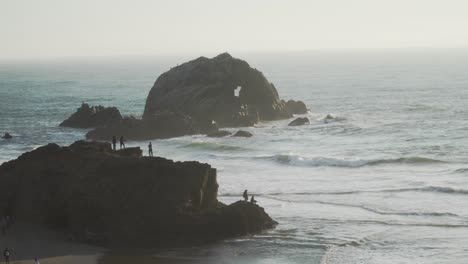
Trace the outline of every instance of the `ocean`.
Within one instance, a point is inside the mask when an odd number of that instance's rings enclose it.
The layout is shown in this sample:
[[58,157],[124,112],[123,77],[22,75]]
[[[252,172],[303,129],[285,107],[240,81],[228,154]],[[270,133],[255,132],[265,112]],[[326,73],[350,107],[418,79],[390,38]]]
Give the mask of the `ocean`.
[[[288,127],[289,120],[260,123],[254,127],[244,129],[255,134],[252,138],[209,138],[199,135],[152,141],[155,154],[175,160],[195,160],[208,163],[218,169],[219,199],[226,203],[240,200],[244,189],[255,195],[257,201],[279,224],[276,229],[259,234],[196,247],[171,249],[155,252],[158,256],[171,257],[203,263],[315,263],[319,264],[378,263],[468,263],[468,50],[364,50],[315,52],[231,54],[249,62],[251,66],[261,70],[278,89],[281,98],[303,100],[310,110],[311,125]],[[84,102],[94,105],[117,106],[124,115],[141,116],[148,92],[159,75],[174,66],[197,57],[192,55],[108,58],[86,58],[40,61],[0,62],[0,133],[9,132],[15,137],[10,140],[0,140],[0,163],[18,157],[22,153],[51,142],[66,145],[83,138],[87,130],[57,127]],[[147,142],[127,142],[131,146],[141,146],[146,153]],[[324,122],[328,114],[334,117],[331,122]]]

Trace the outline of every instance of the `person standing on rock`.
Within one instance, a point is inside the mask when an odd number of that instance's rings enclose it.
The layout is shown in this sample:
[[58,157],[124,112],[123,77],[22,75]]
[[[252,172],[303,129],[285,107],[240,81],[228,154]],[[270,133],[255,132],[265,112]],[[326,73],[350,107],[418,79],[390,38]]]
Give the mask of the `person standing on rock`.
[[247,202],[248,200],[248,190],[246,189],[243,194],[244,201]]
[[250,203],[255,204],[258,202],[255,200],[254,195],[252,195],[250,201]]
[[116,149],[116,140],[117,142],[116,136],[113,136],[112,139],[112,145],[114,152]]
[[10,252],[8,248],[5,248],[4,253],[3,251],[3,255],[5,259],[5,263],[9,264],[10,262]]
[[150,142],[148,146],[148,151],[149,157],[153,157],[152,143]]
[[123,149],[121,148],[125,149],[125,145],[123,136],[121,136],[120,139],[120,149]]

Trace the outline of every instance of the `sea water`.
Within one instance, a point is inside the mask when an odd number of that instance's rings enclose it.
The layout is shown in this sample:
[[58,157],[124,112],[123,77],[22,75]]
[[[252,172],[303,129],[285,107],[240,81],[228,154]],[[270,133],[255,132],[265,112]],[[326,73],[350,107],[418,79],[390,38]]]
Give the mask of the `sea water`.
[[[160,256],[211,263],[468,263],[468,52],[461,50],[444,51],[440,50],[351,51],[263,54],[231,54],[245,59],[262,72],[278,89],[281,99],[302,99],[311,110],[307,115],[312,124],[298,127],[287,127],[289,120],[260,123],[253,128],[242,128],[255,134],[250,138],[209,138],[199,135],[152,141],[155,154],[177,160],[196,160],[209,163],[218,169],[219,199],[226,203],[238,201],[246,188],[279,224],[276,229],[259,234],[191,248],[180,248],[154,252]],[[0,163],[17,157],[24,152],[51,142],[69,144],[84,137],[87,130],[57,127],[84,102],[94,105],[117,106],[124,115],[141,116],[147,94],[158,76],[172,67],[196,57],[187,55],[128,58],[91,58],[22,62],[0,62],[0,133],[9,132],[15,137],[10,140],[0,140]],[[131,146],[140,146],[146,151],[147,142],[127,142]],[[326,123],[324,118],[330,114],[334,118]]]

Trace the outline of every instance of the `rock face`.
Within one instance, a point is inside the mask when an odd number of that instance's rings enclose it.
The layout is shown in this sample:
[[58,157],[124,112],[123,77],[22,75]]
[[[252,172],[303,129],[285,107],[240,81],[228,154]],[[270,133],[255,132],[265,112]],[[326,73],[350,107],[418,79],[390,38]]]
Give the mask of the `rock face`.
[[234,137],[252,137],[253,135],[253,134],[247,131],[240,130],[236,132],[233,136]]
[[261,120],[273,120],[284,119],[292,117],[291,113],[287,111],[285,103],[280,100],[277,90],[274,85],[267,80],[261,72],[249,66],[247,62],[234,58],[230,54],[225,53],[211,59],[202,57],[178,66],[163,74],[157,79],[147,98],[143,119],[152,119],[154,115],[161,111],[172,111],[176,109],[190,116],[196,120],[214,120],[223,127],[250,126]]
[[308,118],[306,117],[301,117],[303,118],[298,118],[289,123],[288,127],[289,126],[299,126],[307,124],[310,124],[310,122]]
[[12,216],[18,221],[47,225],[65,230],[76,240],[106,244],[115,244],[138,245],[142,243],[152,243],[156,245],[167,245],[184,241],[189,243],[206,241],[251,233],[274,227],[276,223],[259,206],[244,202],[238,202],[228,206],[223,205],[217,201],[217,189],[216,170],[209,165],[196,162],[175,162],[162,158],[153,158],[141,157],[141,151],[138,147],[119,151],[112,151],[109,143],[79,141],[67,147],[50,144],[24,154],[17,159],[3,163],[0,167],[0,210]]
[[306,105],[301,101],[288,100],[285,104],[286,106],[287,111],[291,113],[292,114],[307,114],[308,111]]
[[1,137],[4,139],[11,139],[12,138],[11,133],[10,135],[7,131],[4,135],[4,136]]
[[91,128],[101,126],[109,125],[121,121],[122,117],[118,109],[114,107],[92,106],[91,108],[87,103],[83,103],[79,109],[67,119],[59,125],[63,127],[84,128]]

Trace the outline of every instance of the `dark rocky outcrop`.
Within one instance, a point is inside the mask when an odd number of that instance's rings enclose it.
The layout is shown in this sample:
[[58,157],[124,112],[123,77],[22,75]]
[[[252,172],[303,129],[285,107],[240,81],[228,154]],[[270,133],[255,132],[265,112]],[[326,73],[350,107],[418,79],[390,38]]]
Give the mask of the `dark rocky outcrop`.
[[13,138],[12,135],[7,132],[1,137],[4,139],[9,139]]
[[252,137],[253,135],[253,134],[247,131],[241,130],[237,131],[233,136],[234,137]]
[[259,206],[244,202],[239,202],[226,206],[217,201],[217,192],[218,188],[216,170],[209,165],[196,162],[176,162],[162,158],[141,157],[141,151],[138,147],[113,152],[109,143],[79,141],[67,147],[50,144],[21,155],[18,159],[3,163],[0,167],[0,209],[14,217],[16,221],[46,225],[64,230],[77,240],[111,245],[123,243],[129,246],[135,246],[143,243],[167,246],[184,242],[189,243],[202,242],[237,235],[242,235],[274,227],[276,223]]
[[285,104],[286,108],[286,110],[292,114],[307,114],[308,111],[306,105],[301,101],[288,100]]
[[102,126],[90,131],[86,135],[86,139],[101,140],[110,140],[114,135],[118,136],[122,136],[128,140],[143,140],[159,138],[168,138],[201,133],[206,133],[213,132],[209,129],[218,130],[211,123],[205,124],[201,124],[192,120],[192,118],[179,112],[159,112],[150,119],[143,120],[132,117],[128,117],[124,118],[118,122],[107,126]]
[[119,111],[116,107],[90,106],[84,102],[79,109],[67,119],[60,124],[61,127],[84,128],[91,128],[95,127],[108,125],[116,123],[123,119]]
[[307,124],[310,124],[310,122],[308,118],[306,117],[299,117],[301,118],[297,118],[291,122],[290,122],[288,126],[299,126]]
[[[277,90],[273,84],[269,82],[261,72],[249,66],[247,62],[234,58],[230,54],[225,53],[211,59],[202,57],[173,68],[159,77],[156,81],[147,98],[143,119],[152,119],[154,115],[161,111],[171,111],[176,109],[190,116],[196,120],[214,120],[222,127],[250,126],[261,120],[273,120],[284,119],[292,117],[291,113],[286,108],[285,103],[280,100]],[[238,90],[238,96],[235,95]]]
[[233,134],[232,133],[228,131],[224,130],[220,130],[212,133],[207,134],[207,137],[214,137],[216,138],[228,136]]

